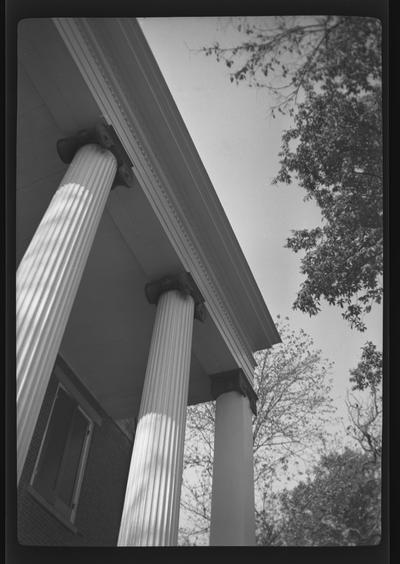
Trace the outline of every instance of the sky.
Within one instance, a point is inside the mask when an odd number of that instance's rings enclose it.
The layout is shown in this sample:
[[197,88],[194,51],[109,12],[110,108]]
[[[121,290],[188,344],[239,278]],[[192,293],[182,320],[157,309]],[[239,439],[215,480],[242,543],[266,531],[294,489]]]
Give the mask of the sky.
[[223,44],[234,45],[240,37],[229,23],[228,18],[208,18],[202,17],[170,18],[142,18],[139,22],[220,200],[269,310],[275,320],[277,315],[288,316],[293,329],[303,329],[313,338],[316,348],[322,349],[323,357],[334,362],[332,393],[340,415],[346,416],[344,401],[349,383],[349,371],[357,365],[361,353],[360,348],[370,339],[381,349],[382,345],[382,308],[377,305],[365,319],[368,328],[363,334],[351,329],[338,308],[323,306],[319,315],[311,317],[291,308],[303,278],[300,272],[300,256],[284,246],[293,229],[317,227],[321,219],[318,207],[312,202],[303,200],[305,192],[294,183],[290,186],[271,184],[279,169],[279,154],[282,132],[291,126],[291,118],[287,116],[272,117],[269,112],[270,99],[265,89],[253,89],[244,82],[238,86],[229,81],[229,69],[211,56],[207,57],[198,50],[217,41]]

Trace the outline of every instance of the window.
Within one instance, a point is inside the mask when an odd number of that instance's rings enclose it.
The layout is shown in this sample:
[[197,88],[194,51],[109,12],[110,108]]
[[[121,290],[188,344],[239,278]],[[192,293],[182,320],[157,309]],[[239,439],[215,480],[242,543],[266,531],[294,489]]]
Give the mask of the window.
[[33,488],[59,514],[70,522],[74,522],[81,483],[91,435],[93,424],[75,400],[66,391],[63,387],[59,385],[53,405],[31,482]]

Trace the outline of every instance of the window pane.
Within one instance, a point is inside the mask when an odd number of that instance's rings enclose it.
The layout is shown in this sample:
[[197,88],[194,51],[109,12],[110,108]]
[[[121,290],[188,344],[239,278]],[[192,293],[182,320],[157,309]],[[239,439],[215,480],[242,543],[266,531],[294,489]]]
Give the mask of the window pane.
[[34,482],[35,488],[49,501],[53,501],[57,479],[63,455],[74,410],[74,403],[62,389],[59,389],[58,395],[55,401],[40,459],[36,476]]
[[79,468],[83,447],[88,426],[88,421],[77,407],[72,418],[69,434],[66,445],[57,485],[57,494],[60,499],[70,507],[72,506],[74,488]]

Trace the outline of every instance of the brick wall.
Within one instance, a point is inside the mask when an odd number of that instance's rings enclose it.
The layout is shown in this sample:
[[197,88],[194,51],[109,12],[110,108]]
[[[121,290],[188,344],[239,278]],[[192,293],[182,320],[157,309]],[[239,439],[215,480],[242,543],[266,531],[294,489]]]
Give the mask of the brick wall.
[[84,387],[75,378],[73,383],[101,417],[103,423],[99,426],[95,424],[92,436],[73,530],[66,525],[40,503],[30,491],[29,484],[58,384],[57,378],[53,375],[49,383],[22,474],[18,491],[18,540],[22,545],[68,546],[116,546],[132,447],[132,442],[102,409]]

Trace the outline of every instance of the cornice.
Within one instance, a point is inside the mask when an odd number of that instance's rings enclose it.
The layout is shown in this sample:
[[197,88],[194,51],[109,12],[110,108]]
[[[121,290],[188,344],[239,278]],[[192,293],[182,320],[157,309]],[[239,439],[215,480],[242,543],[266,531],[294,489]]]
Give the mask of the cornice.
[[211,385],[211,392],[213,399],[217,399],[221,395],[231,391],[236,391],[242,395],[248,397],[251,409],[254,415],[257,415],[257,408],[256,406],[258,398],[252,386],[250,386],[241,369],[238,369],[229,371],[210,375]]
[[[54,23],[77,65],[105,120],[113,126],[125,150],[133,164],[133,170],[138,180],[185,269],[190,271],[205,299],[208,311],[236,360],[248,379],[252,381],[254,338],[249,336],[248,324],[235,313],[238,303],[244,303],[249,321],[256,319],[266,342],[259,349],[280,341],[278,334],[231,228],[177,109],[140,29],[135,21],[120,19],[107,20],[115,33],[106,33],[104,21],[82,19],[62,18],[55,19]],[[171,183],[160,155],[155,155],[151,143],[152,132],[145,130],[145,121],[140,119],[140,104],[126,87],[136,77],[126,76],[127,60],[134,61],[141,80],[151,93],[150,100],[171,140],[172,148],[179,156],[185,174],[190,176],[190,194]],[[191,197],[196,197],[199,204],[197,211],[203,222],[207,221],[215,239],[211,245],[188,203]],[[221,271],[221,259],[230,265],[230,272]],[[117,65],[115,60],[119,50],[124,53]]]

